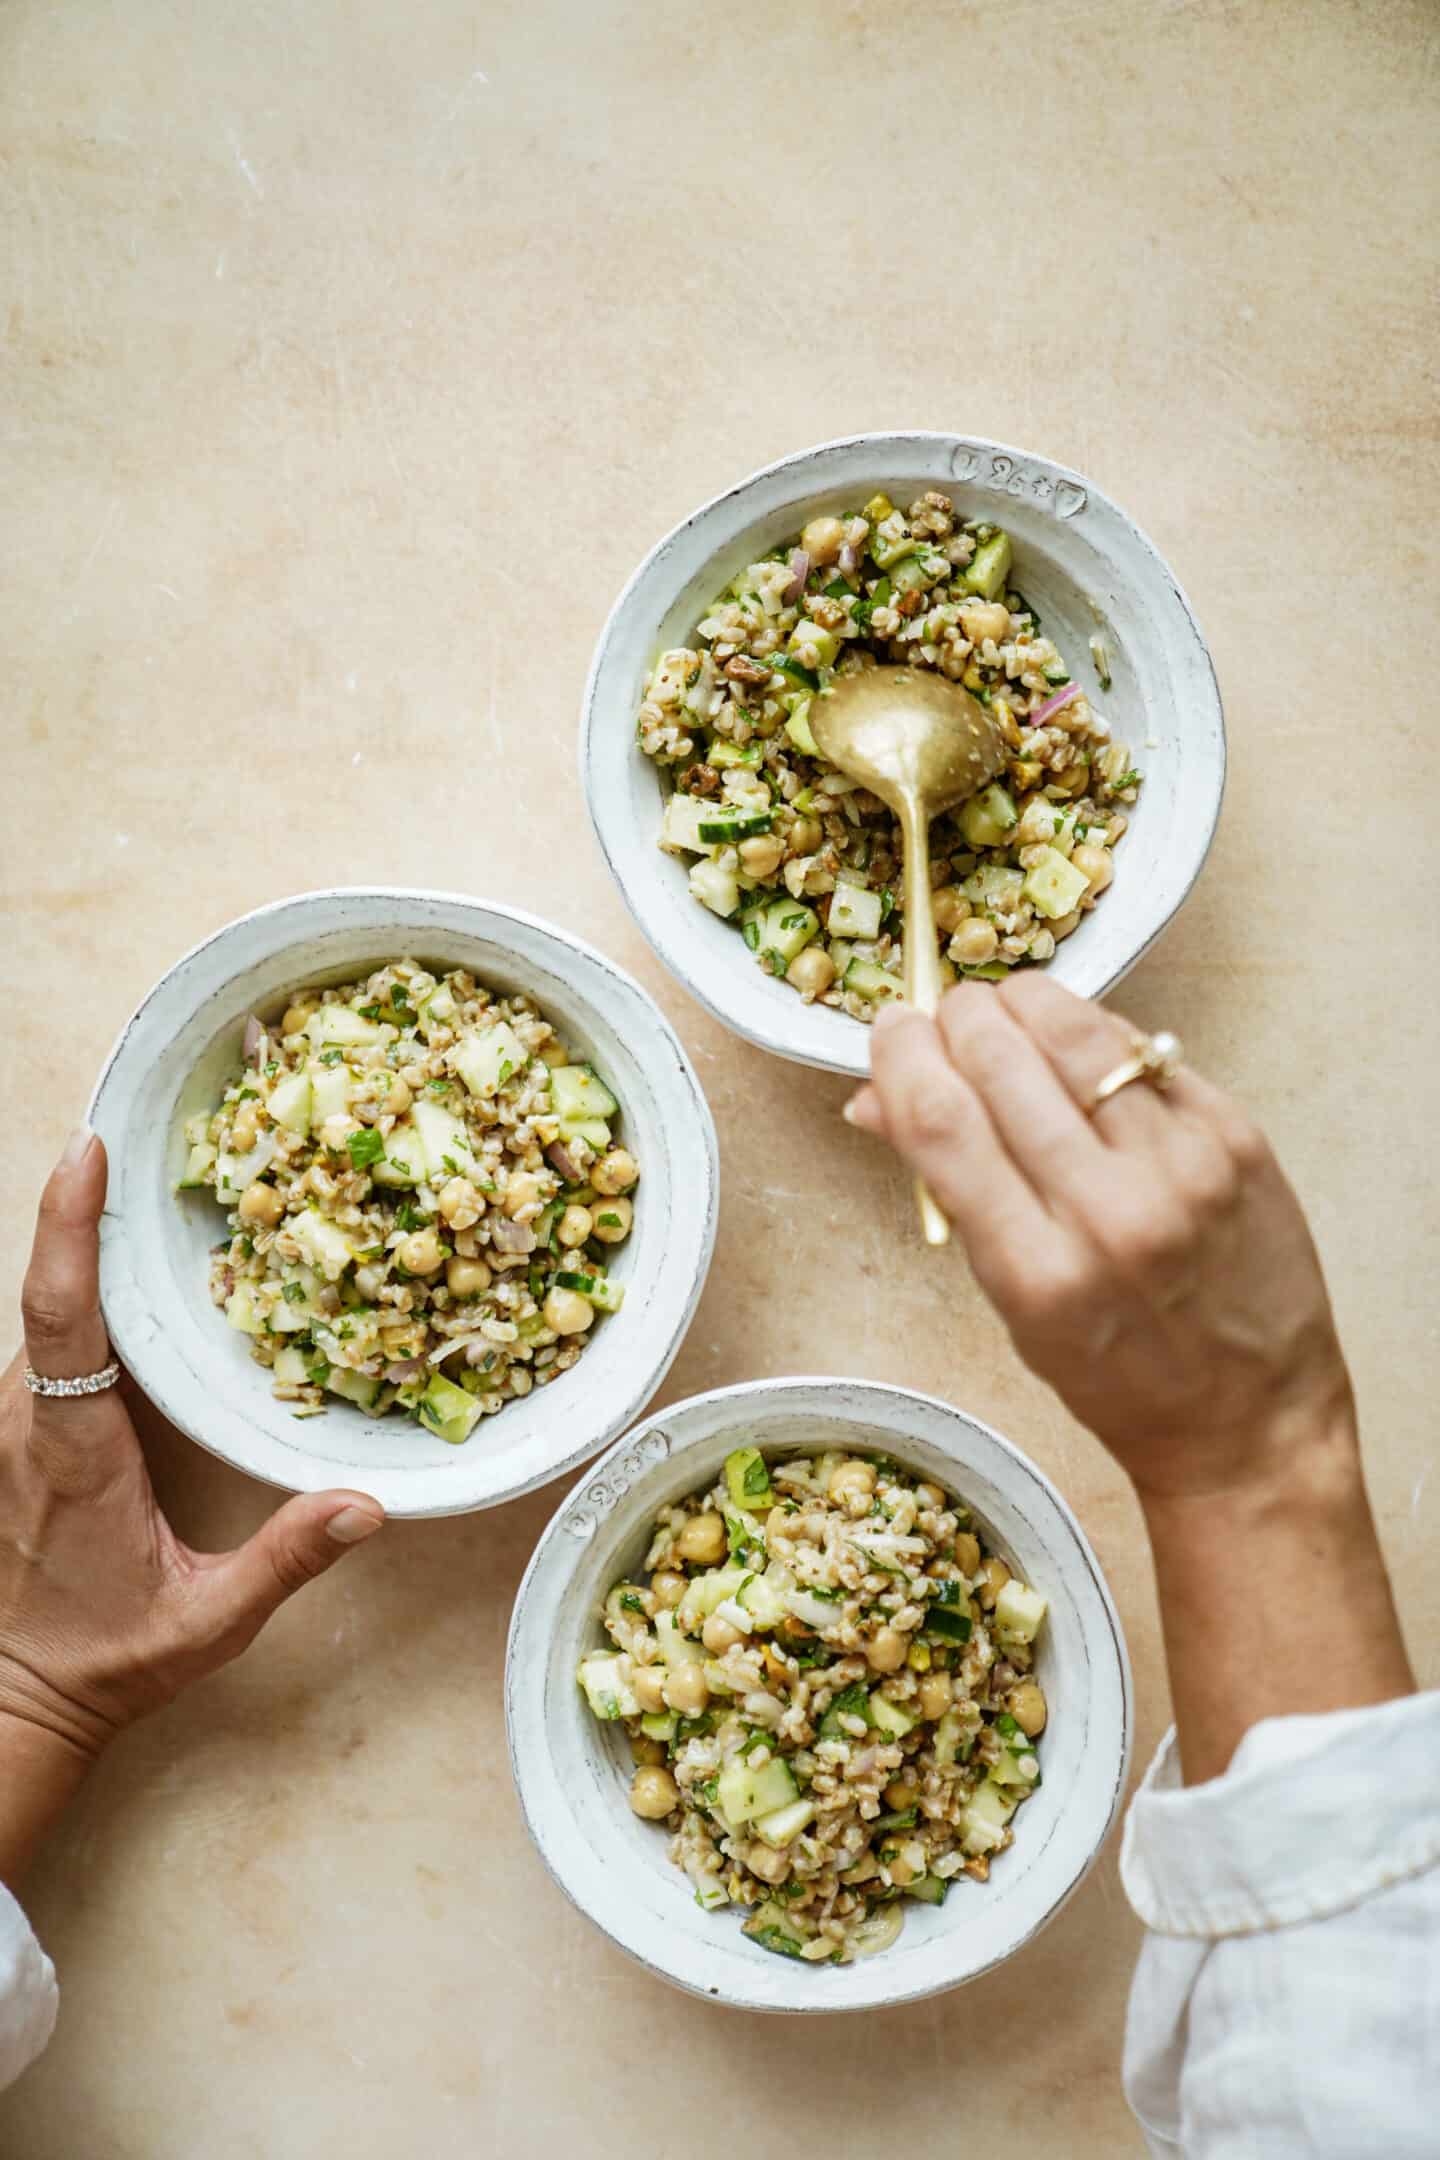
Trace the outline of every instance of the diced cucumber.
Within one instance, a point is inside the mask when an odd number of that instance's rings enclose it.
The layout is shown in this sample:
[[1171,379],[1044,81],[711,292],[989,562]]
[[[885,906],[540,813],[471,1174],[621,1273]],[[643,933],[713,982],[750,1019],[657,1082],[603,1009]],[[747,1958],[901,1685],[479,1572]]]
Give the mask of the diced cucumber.
[[774,952],[786,968],[794,959],[819,933],[819,919],[814,910],[787,897],[771,902],[759,917],[757,950]]
[[272,1369],[275,1382],[280,1385],[301,1386],[309,1384],[309,1373],[305,1353],[296,1347],[288,1345],[277,1351]]
[[554,1068],[551,1073],[551,1096],[556,1114],[563,1119],[609,1119],[619,1114],[617,1098],[587,1063]]
[[852,957],[845,970],[842,983],[845,989],[872,1001],[903,998],[903,984],[899,978],[871,962]]
[[479,1402],[463,1389],[436,1373],[429,1379],[418,1407],[418,1420],[448,1444],[457,1445],[465,1441],[482,1413]]
[[721,1603],[740,1595],[745,1585],[752,1579],[750,1570],[738,1567],[712,1569],[695,1577],[689,1582],[677,1608],[681,1626],[697,1628]]
[[455,1026],[458,1019],[458,1005],[448,985],[442,983],[421,1004],[417,1018],[418,1030],[428,1043],[443,1029]]
[[944,1903],[949,1887],[948,1882],[943,1878],[928,1874],[909,1885],[905,1894],[920,1902],[938,1906]]
[[215,1188],[218,1197],[227,1204],[235,1200],[267,1170],[277,1150],[278,1142],[273,1132],[260,1133],[251,1149],[239,1154],[224,1150],[217,1155]]
[[700,837],[700,819],[706,815],[707,806],[698,795],[681,795],[677,793],[665,804],[665,814],[660,823],[660,839],[662,847],[683,848],[688,855],[704,855],[706,844]]
[[961,1811],[959,1822],[962,1848],[970,1856],[992,1851],[1002,1842],[1004,1829],[1014,1812],[1015,1804],[1000,1788],[987,1779]]
[[937,1764],[944,1767],[954,1764],[963,1749],[967,1751],[974,1735],[974,1717],[964,1718],[957,1710],[951,1709],[943,1713],[936,1726],[934,1748]]
[[426,1174],[425,1155],[419,1132],[411,1118],[398,1119],[384,1142],[385,1154],[369,1167],[375,1184],[392,1187],[412,1187],[424,1181]]
[[796,749],[808,756],[819,757],[820,753],[811,728],[809,718],[811,699],[808,695],[795,700],[785,722],[785,733]]
[[655,1628],[661,1661],[669,1666],[705,1662],[706,1653],[702,1645],[690,1639],[684,1632],[673,1611],[663,1610],[656,1615]]
[[915,554],[900,563],[894,572],[892,582],[895,589],[900,591],[919,590],[947,576],[950,568],[948,560],[940,550],[920,544]]
[[442,1186],[451,1176],[458,1175],[475,1178],[488,1187],[490,1181],[483,1178],[473,1153],[466,1128],[458,1116],[427,1096],[420,1096],[413,1105],[412,1118],[421,1140],[428,1180]]
[[730,1497],[738,1508],[761,1509],[773,1506],[775,1498],[768,1468],[758,1448],[748,1446],[732,1451],[725,1460],[724,1473]]
[[818,692],[820,685],[819,675],[813,670],[802,664],[792,653],[775,653],[770,656],[769,663],[773,671],[779,673],[794,689],[811,694]]
[[179,1181],[180,1189],[193,1189],[202,1187],[207,1183],[206,1173],[215,1166],[218,1158],[217,1150],[211,1142],[201,1140],[191,1146],[184,1171]]
[[337,1004],[319,1006],[306,1023],[305,1033],[315,1047],[375,1045],[383,1038],[381,1024],[367,1018],[348,1006]]
[[744,1759],[736,1756],[720,1774],[718,1785],[719,1803],[728,1820],[737,1824],[786,1808],[798,1800],[799,1792],[790,1768],[782,1758],[774,1757],[757,1771]]
[[306,1067],[311,1084],[311,1124],[317,1130],[331,1116],[344,1113],[348,1109],[353,1093],[354,1077],[350,1069],[342,1062],[326,1065],[313,1058]]
[[798,1588],[784,1592],[784,1600],[789,1614],[804,1625],[823,1635],[836,1626],[844,1609],[840,1603],[820,1598],[815,1591]]
[[1088,888],[1088,881],[1084,874],[1057,849],[1045,845],[1038,859],[1025,876],[1023,891],[1039,912],[1051,920],[1058,920],[1077,909]]
[[887,494],[882,491],[870,498],[865,505],[862,515],[874,526],[894,514],[894,504]]
[[968,590],[993,603],[1007,583],[1013,560],[1013,550],[1009,533],[997,529],[990,538],[979,545],[969,564],[960,574],[961,581]]
[[723,920],[732,917],[739,908],[739,891],[738,880],[734,872],[723,868],[714,860],[705,858],[695,864],[690,871],[688,882],[691,895]]
[[994,1619],[997,1635],[1002,1643],[1030,1644],[1034,1641],[1047,1610],[1047,1601],[1043,1595],[1012,1576],[997,1595],[994,1611]]
[[310,1132],[312,1109],[312,1085],[308,1070],[288,1076],[277,1082],[270,1095],[267,1106],[270,1116],[274,1123],[303,1137]]
[[333,1363],[324,1384],[327,1390],[367,1411],[375,1409],[383,1386],[382,1381]]
[[877,567],[887,571],[908,556],[913,555],[921,544],[915,535],[907,533],[886,532],[878,528],[871,533],[868,543],[868,550]]
[[336,1281],[355,1260],[355,1248],[341,1227],[312,1208],[307,1208],[290,1221],[287,1228],[306,1259],[329,1281]]
[[620,1310],[624,1300],[624,1286],[603,1274],[578,1270],[557,1270],[554,1279],[556,1288],[576,1291],[599,1310],[612,1313]]
[[1039,1783],[1040,1773],[1037,1753],[1023,1735],[1019,1735],[1020,1746],[1008,1745],[1001,1751],[999,1759],[989,1772],[990,1779],[998,1786],[1018,1799],[1031,1790]]
[[963,835],[973,849],[1001,845],[1018,822],[1018,813],[1012,795],[998,783],[993,783],[965,802],[959,812],[958,819]]
[[1023,893],[1024,873],[1017,868],[1000,864],[985,864],[967,877],[962,888],[966,897],[999,913],[1012,913],[1018,905]]
[[840,649],[838,635],[803,615],[790,634],[789,643],[790,651],[798,656],[806,648],[813,650],[816,656],[816,665],[822,667],[832,666]]
[[752,1575],[738,1594],[738,1601],[756,1630],[769,1630],[777,1627],[787,1618],[789,1609],[783,1592],[764,1575]]
[[678,1717],[674,1712],[666,1713],[647,1713],[641,1717],[642,1732],[649,1738],[666,1743],[673,1741],[678,1730]]
[[877,1691],[871,1695],[869,1705],[869,1720],[872,1726],[893,1738],[902,1738],[914,1728],[919,1721],[917,1716]]
[[627,1678],[622,1674],[619,1654],[601,1652],[588,1656],[579,1665],[577,1679],[596,1718],[609,1722],[639,1714],[640,1705]]
[[611,1132],[608,1122],[598,1119],[561,1120],[561,1137],[566,1140],[583,1139],[598,1153],[603,1153],[611,1144]]
[[773,827],[773,814],[769,811],[717,811],[712,809],[710,814],[700,820],[697,829],[701,840],[707,847],[734,845],[747,838],[769,833]]
[[969,1642],[973,1629],[973,1620],[968,1610],[932,1605],[926,1614],[925,1627],[928,1632],[958,1643]]
[[774,1954],[800,1959],[807,1936],[798,1931],[796,1920],[776,1900],[767,1900],[756,1908],[743,1925],[742,1932],[764,1949]]
[[879,935],[882,915],[881,894],[856,885],[844,879],[837,879],[832,897],[828,920],[829,933],[861,941],[871,941]]
[[493,1096],[511,1079],[525,1071],[531,1056],[508,1023],[502,1021],[481,1032],[467,1033],[450,1055],[450,1062],[472,1096]]
[[710,745],[707,755],[707,762],[717,769],[736,768],[759,770],[762,760],[761,747],[757,740],[742,746],[723,738],[716,738]]
[[273,1332],[294,1332],[309,1327],[315,1319],[322,1318],[314,1302],[319,1285],[315,1272],[307,1266],[284,1267],[280,1296],[275,1300],[269,1315],[269,1324]]
[[767,1813],[754,1815],[751,1822],[752,1829],[765,1843],[775,1849],[779,1849],[791,1843],[813,1821],[816,1811],[816,1803],[810,1799],[800,1798]]
[[235,1286],[226,1302],[225,1311],[227,1321],[233,1328],[252,1336],[261,1334],[264,1325],[255,1301],[254,1286],[248,1282],[241,1282]]

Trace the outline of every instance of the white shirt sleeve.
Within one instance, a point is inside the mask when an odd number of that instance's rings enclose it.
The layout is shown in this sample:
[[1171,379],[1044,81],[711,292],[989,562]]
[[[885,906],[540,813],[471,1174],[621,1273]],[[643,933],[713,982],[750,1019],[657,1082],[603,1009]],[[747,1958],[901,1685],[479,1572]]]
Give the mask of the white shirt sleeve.
[[1247,1733],[1223,1777],[1182,1789],[1175,1735],[1167,1735],[1129,1811],[1122,1848],[1121,1880],[1148,1933],[1132,1985],[1125,2048],[1124,2089],[1158,2160],[1315,2160],[1315,2156],[1383,2153],[1387,2160],[1434,2160],[1440,2146],[1440,1694],[1429,1693],[1362,1710],[1265,1720]]
[[0,2091],[12,2083],[45,2047],[54,2028],[58,2006],[58,1993],[53,1966],[39,1945],[14,1897],[0,1884]]

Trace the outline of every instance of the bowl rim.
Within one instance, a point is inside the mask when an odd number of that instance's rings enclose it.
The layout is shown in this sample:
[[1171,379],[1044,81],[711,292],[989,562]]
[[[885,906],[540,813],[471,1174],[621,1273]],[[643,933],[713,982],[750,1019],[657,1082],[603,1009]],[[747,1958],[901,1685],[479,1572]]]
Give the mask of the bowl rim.
[[[503,1687],[507,1748],[513,1785],[524,1825],[548,1875],[570,1902],[608,1941],[651,1975],[715,2007],[790,2017],[841,2015],[900,2006],[953,1991],[996,1970],[1033,1942],[1075,1895],[1102,1856],[1119,1815],[1132,1764],[1135,1735],[1134,1681],[1124,1627],[1106,1575],[1076,1512],[1039,1464],[983,1419],[944,1398],[899,1384],[831,1373],[758,1378],[700,1391],[654,1411],[615,1442],[571,1489],[544,1526],[516,1592],[507,1637]],[[566,1550],[560,1538],[568,1516],[591,1505],[590,1490],[652,1434],[677,1418],[731,1402],[738,1408],[760,1396],[782,1408],[788,1397],[843,1389],[853,1404],[883,1424],[885,1405],[900,1402],[965,1423],[990,1443],[1051,1503],[1094,1587],[1106,1624],[1119,1684],[1121,1715],[1111,1793],[1103,1821],[1065,1888],[1019,1936],[986,1963],[953,1979],[879,1992],[857,2002],[781,2003],[728,1986],[722,1991],[657,1962],[603,1919],[567,1879],[537,1825],[522,1763],[515,1703],[520,1680],[520,1644],[536,1579],[553,1549]],[[642,1466],[635,1482],[648,1468],[684,1455],[688,1442]],[[903,1463],[906,1446],[901,1436],[894,1452]],[[572,1536],[578,1566],[582,1541]]]
[[759,467],[698,505],[652,544],[623,585],[607,615],[593,651],[582,700],[578,755],[581,785],[595,839],[627,909],[659,959],[684,990],[727,1029],[765,1051],[815,1069],[863,1079],[868,1072],[868,1033],[858,1021],[856,1055],[849,1058],[805,1045],[802,1021],[784,1041],[753,1023],[706,986],[705,971],[686,962],[687,941],[652,918],[609,840],[597,782],[605,740],[598,710],[600,678],[614,634],[637,589],[663,557],[692,530],[760,485],[829,454],[882,453],[887,447],[934,448],[949,455],[962,448],[1039,470],[1056,482],[1068,482],[1130,535],[1178,602],[1195,656],[1202,662],[1213,708],[1217,762],[1213,797],[1191,873],[1161,922],[1088,993],[1096,1000],[1108,994],[1155,945],[1188,900],[1208,858],[1223,804],[1228,761],[1223,705],[1213,659],[1188,595],[1154,541],[1109,495],[1086,476],[1042,454],[972,433],[901,429],[869,431],[823,440]]
[[[366,902],[382,909],[419,903],[457,917],[449,927],[462,936],[473,927],[482,935],[512,924],[536,936],[551,948],[556,972],[570,978],[574,956],[601,981],[597,987],[580,986],[595,1004],[603,1002],[606,981],[637,1001],[673,1062],[675,1080],[687,1095],[692,1127],[702,1143],[705,1205],[688,1291],[657,1357],[635,1361],[644,1373],[601,1423],[599,1438],[592,1434],[530,1475],[476,1497],[472,1488],[444,1505],[412,1505],[387,1497],[386,1515],[395,1520],[437,1519],[502,1506],[548,1484],[608,1449],[659,1390],[688,1334],[711,1267],[718,1226],[720,1175],[719,1145],[713,1114],[696,1070],[671,1022],[644,985],[597,947],[547,918],[485,897],[426,887],[366,885],[322,888],[282,897],[236,916],[188,947],[153,983],[122,1024],[99,1071],[86,1106],[85,1125],[92,1130],[108,1095],[124,1077],[130,1039],[143,1016],[180,973],[212,949],[252,926],[294,917],[295,936],[271,947],[276,956],[304,938],[307,919],[338,902]],[[127,1340],[131,1332],[109,1298],[103,1239],[100,1276],[101,1310],[117,1356],[155,1409],[196,1445],[243,1474],[286,1493],[353,1483],[356,1490],[394,1476],[335,1461],[335,1476],[296,1487],[252,1458],[243,1461],[208,1438],[202,1423],[187,1415],[164,1374],[151,1375],[149,1345]]]

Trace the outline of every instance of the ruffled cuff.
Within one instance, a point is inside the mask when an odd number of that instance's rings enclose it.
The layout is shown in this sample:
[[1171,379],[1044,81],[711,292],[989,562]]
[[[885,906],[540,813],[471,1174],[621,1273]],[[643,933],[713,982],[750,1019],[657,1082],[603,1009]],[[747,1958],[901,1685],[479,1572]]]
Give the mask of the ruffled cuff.
[[38,1943],[17,1901],[0,1885],[0,2090],[12,2082],[42,2052],[54,2029],[58,2008],[58,1992],[53,1965]]

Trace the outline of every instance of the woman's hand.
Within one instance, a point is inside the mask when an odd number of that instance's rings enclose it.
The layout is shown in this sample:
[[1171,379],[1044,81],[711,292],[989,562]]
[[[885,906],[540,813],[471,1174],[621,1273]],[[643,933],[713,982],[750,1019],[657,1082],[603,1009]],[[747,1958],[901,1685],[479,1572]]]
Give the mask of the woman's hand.
[[1262,1135],[1237,1104],[1187,1070],[1163,1093],[1136,1081],[1089,1113],[1098,1081],[1132,1052],[1133,1030],[1039,974],[949,992],[935,1021],[898,1006],[879,1015],[873,1032],[872,1081],[847,1107],[849,1122],[887,1138],[926,1181],[966,1244],[977,1278],[1005,1320],[1019,1352],[1128,1470],[1144,1507],[1155,1560],[1185,1774],[1192,1782],[1223,1770],[1243,1732],[1261,1716],[1381,1701],[1413,1687],[1363,1485],[1352,1394],[1319,1264],[1301,1209]]
[[[107,1742],[126,1725],[240,1653],[287,1598],[382,1524],[380,1504],[360,1492],[340,1491],[302,1495],[284,1504],[238,1551],[217,1555],[192,1552],[178,1540],[158,1508],[134,1428],[118,1389],[86,1397],[48,1398],[29,1393],[18,1357],[0,1381],[0,1882],[12,1878],[41,1829]],[[100,1370],[111,1356],[98,1306],[98,1225],[106,1189],[106,1152],[94,1135],[77,1134],[46,1186],[22,1306],[29,1364],[43,1377],[76,1377]]]
[[1287,1460],[1296,1425],[1350,1421],[1350,1387],[1318,1261],[1302,1212],[1263,1135],[1237,1104],[1186,1069],[1163,1094],[1137,1081],[1087,1115],[1098,1081],[1131,1053],[1135,1032],[1106,1009],[1076,997],[1037,972],[995,989],[969,984],[947,994],[935,1024],[897,1005],[880,1015],[873,1034],[872,1082],[846,1110],[851,1122],[885,1136],[928,1181],[967,1246],[978,1279],[1008,1325],[1021,1356],[1106,1443],[1143,1493],[1204,1493],[1243,1484]]

